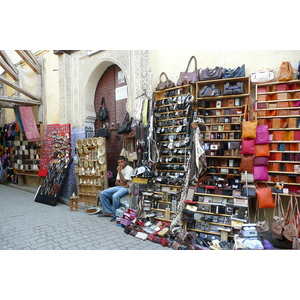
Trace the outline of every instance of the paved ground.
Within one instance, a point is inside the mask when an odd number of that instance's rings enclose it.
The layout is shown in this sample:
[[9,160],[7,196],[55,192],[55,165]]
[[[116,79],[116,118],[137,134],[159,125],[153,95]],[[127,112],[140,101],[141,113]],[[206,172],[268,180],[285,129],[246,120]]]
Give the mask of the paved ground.
[[171,250],[171,249],[149,241],[143,241],[130,235],[126,235],[123,228],[109,221],[109,218],[100,218],[95,215],[88,215],[82,209],[70,212],[68,206],[60,202],[54,207],[44,204],[34,202],[34,194],[30,192],[24,191],[4,185],[0,185],[0,250]]

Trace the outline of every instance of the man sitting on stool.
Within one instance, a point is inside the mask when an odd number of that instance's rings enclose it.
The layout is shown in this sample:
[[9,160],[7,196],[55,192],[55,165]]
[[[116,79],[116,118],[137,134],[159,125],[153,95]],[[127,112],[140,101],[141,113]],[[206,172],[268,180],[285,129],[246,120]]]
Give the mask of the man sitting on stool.
[[[131,175],[132,177],[134,171],[133,168],[126,164],[126,159],[123,155],[118,158],[118,165],[117,170],[118,172],[115,183],[116,186],[107,189],[100,192],[100,198],[102,205],[102,207],[105,213],[98,216],[101,217],[111,217],[111,222],[115,221],[116,217],[116,211],[120,206],[120,202],[121,198],[131,193],[132,180]],[[110,199],[112,199],[112,204],[111,206]]]

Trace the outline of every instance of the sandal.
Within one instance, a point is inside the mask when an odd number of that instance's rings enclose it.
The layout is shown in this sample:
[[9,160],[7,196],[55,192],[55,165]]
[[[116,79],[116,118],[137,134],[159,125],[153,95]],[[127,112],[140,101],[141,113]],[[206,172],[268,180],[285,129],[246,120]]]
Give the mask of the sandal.
[[97,215],[100,217],[111,217],[109,218],[113,217],[113,214],[108,214],[105,213]]

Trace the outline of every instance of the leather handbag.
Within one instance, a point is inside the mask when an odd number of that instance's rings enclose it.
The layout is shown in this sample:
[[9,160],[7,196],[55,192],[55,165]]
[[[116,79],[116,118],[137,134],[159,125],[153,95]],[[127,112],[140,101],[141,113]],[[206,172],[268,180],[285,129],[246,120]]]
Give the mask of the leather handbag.
[[97,114],[97,116],[96,116],[99,121],[106,121],[108,118],[108,111],[105,104],[105,99],[106,98],[102,97],[100,108]]
[[95,136],[96,137],[102,137],[109,138],[110,133],[108,129],[109,128],[107,128],[104,126],[100,128],[97,132]]
[[223,70],[223,74],[222,78],[229,78],[240,77],[244,77],[245,75],[245,64],[244,64],[240,67],[239,67],[232,69],[229,68],[229,69],[224,68]]
[[255,145],[255,156],[257,157],[266,156],[270,156],[270,148],[269,144],[257,144],[259,145]]
[[248,171],[244,171],[246,172],[241,172],[241,180],[239,181],[244,182],[253,183],[254,181],[254,174],[252,173],[248,173]]
[[223,68],[218,66],[213,69],[211,69],[207,68],[202,70],[200,76],[200,81],[204,81],[211,80],[221,79],[223,75]]
[[256,129],[256,133],[255,144],[265,144],[269,143],[269,133],[268,126],[266,125],[258,125]]
[[265,209],[263,210],[264,212],[264,220],[260,221],[259,218],[259,210],[257,207],[255,217],[256,228],[259,233],[263,233],[267,232],[270,228],[269,222],[266,215]]
[[278,81],[288,81],[293,79],[293,69],[290,63],[291,62],[282,62],[279,73]]
[[257,166],[268,166],[269,164],[269,157],[267,156],[261,156],[259,157],[255,157],[254,161],[254,165]]
[[199,98],[204,97],[213,97],[220,96],[221,94],[221,92],[219,88],[217,88],[214,84],[210,86],[205,86],[198,92],[198,96]]
[[252,83],[265,83],[274,81],[275,76],[274,73],[273,69],[268,69],[266,70],[259,70],[251,73],[250,78],[250,79]]
[[267,186],[265,187],[256,189],[256,193],[258,202],[258,208],[273,208],[275,207],[275,203],[273,198],[272,191],[271,187]]
[[240,94],[244,94],[244,83],[242,82],[227,82],[224,84],[224,88],[223,95],[231,95]]
[[239,167],[239,171],[242,172],[248,171],[247,172],[249,173],[253,173],[254,171],[254,158],[256,158],[252,155],[243,155],[241,158],[240,166]]
[[255,166],[255,164],[253,168],[254,180],[257,181],[268,181],[269,177],[268,172],[268,167],[266,166]]
[[258,123],[257,121],[243,121],[242,124],[242,139],[255,139],[256,137],[256,130]]
[[[175,87],[175,83],[169,79],[166,73],[164,72],[163,71],[160,75],[159,80],[159,82],[156,88],[156,91],[159,91],[170,88]],[[164,75],[166,79],[165,81],[162,81],[162,76]]]
[[131,130],[131,124],[130,120],[129,113],[126,113],[125,117],[122,124],[118,130],[117,131],[118,135],[119,134],[129,133]]
[[251,198],[257,197],[256,196],[256,186],[253,184],[249,184],[248,181],[248,173],[247,171],[245,172],[247,176],[246,177],[246,181],[243,187],[241,192],[241,196],[245,196]]
[[[186,69],[184,72],[180,72],[180,74],[179,78],[177,82],[177,86],[180,86],[188,84],[195,84],[198,80],[199,82],[199,71],[197,68],[197,60],[195,56],[192,56],[189,61]],[[194,60],[195,64],[195,68],[194,71],[190,72],[188,72],[189,67],[192,60]]]
[[242,148],[240,153],[242,154],[249,155],[254,155],[255,153],[255,148],[254,139],[242,139]]
[[[283,231],[283,235],[287,241],[292,242],[294,237],[298,237],[299,233],[296,224],[295,217],[297,216],[296,209],[298,206],[296,197],[293,197],[291,196],[289,201],[286,213],[285,220],[285,225]],[[298,219],[299,217],[299,212],[298,214]],[[294,204],[292,203],[295,202]]]
[[272,224],[271,225],[272,233],[272,237],[276,239],[282,240],[283,238],[283,228],[285,224],[284,212],[282,203],[280,195],[277,193],[275,197],[275,205],[276,205],[273,212]]

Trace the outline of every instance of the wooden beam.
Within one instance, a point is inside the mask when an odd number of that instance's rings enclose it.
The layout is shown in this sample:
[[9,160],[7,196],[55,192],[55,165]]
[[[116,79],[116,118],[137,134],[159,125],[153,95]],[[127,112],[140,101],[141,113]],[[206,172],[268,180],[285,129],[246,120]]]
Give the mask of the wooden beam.
[[26,54],[24,50],[15,50],[18,54],[29,66],[34,72],[38,74],[42,72],[41,71],[40,66],[35,64],[31,58]]
[[40,67],[40,64],[38,60],[31,50],[24,50],[24,51],[32,60],[36,65]]
[[34,100],[38,100],[40,101],[40,99],[38,99],[38,97],[26,91],[22,88],[9,81],[5,78],[2,76],[0,76],[0,82],[2,82],[7,85],[18,91],[28,97]]
[[8,104],[12,104],[12,105],[16,104],[33,105],[41,105],[41,102],[42,101],[29,99],[27,98],[12,97],[4,96],[0,95],[0,101],[2,101]]
[[11,69],[9,65],[1,58],[3,57],[0,57],[0,65],[15,81],[19,80],[18,79],[18,74],[15,73],[13,69]]
[[0,56],[2,56],[2,57],[6,63],[10,66],[11,70],[12,68],[13,70],[18,76],[18,71],[17,69],[9,57],[4,50],[0,50]]

